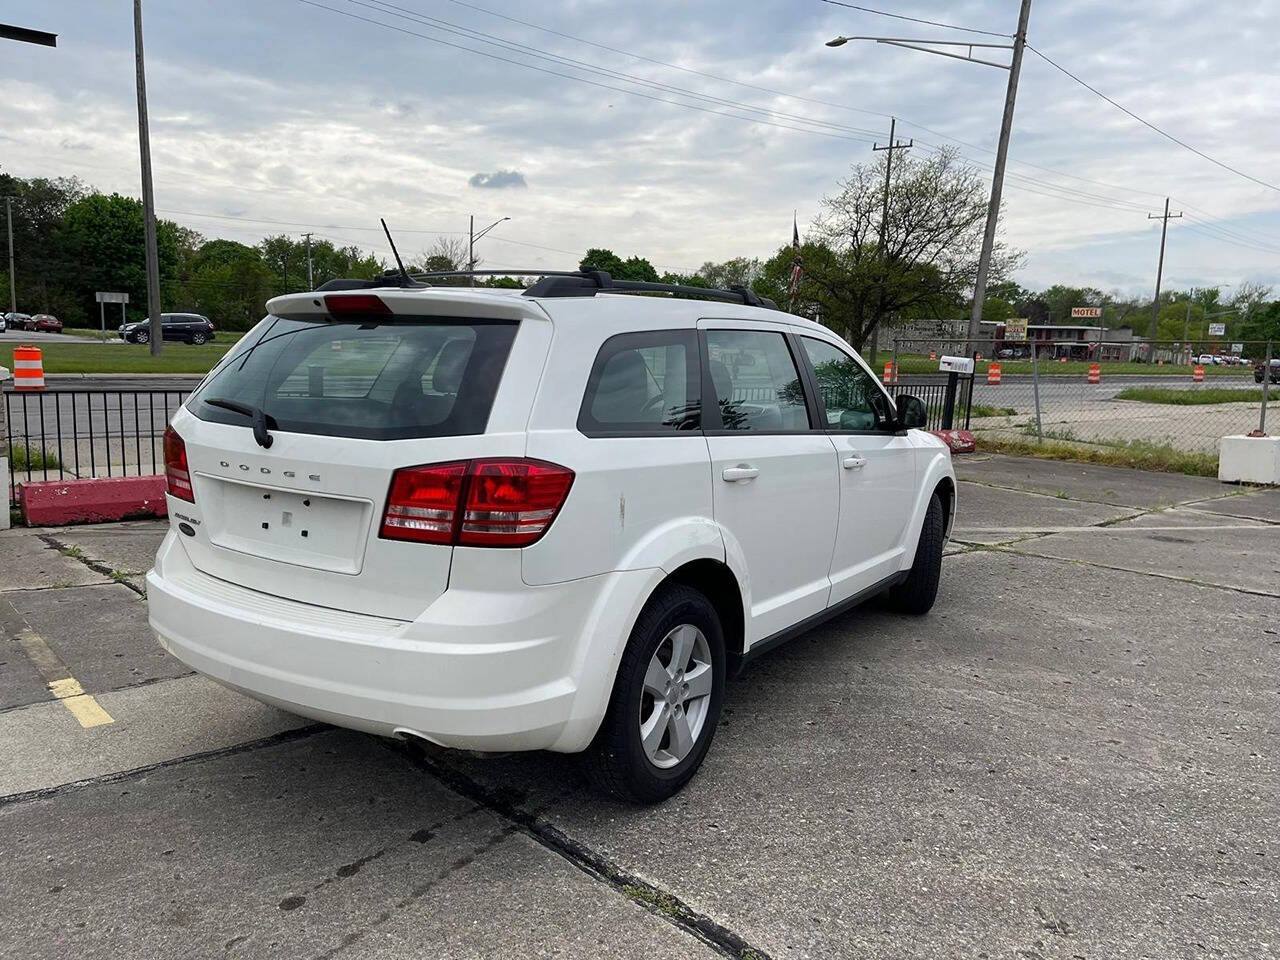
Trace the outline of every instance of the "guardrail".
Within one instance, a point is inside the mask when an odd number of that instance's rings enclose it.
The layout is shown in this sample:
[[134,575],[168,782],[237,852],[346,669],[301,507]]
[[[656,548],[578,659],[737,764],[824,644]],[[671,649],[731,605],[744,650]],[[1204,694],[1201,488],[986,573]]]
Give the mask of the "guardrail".
[[53,388],[36,392],[4,391],[5,443],[10,462],[9,503],[16,502],[16,484],[23,482],[158,474],[163,472],[162,436],[168,421],[187,396],[188,390]]

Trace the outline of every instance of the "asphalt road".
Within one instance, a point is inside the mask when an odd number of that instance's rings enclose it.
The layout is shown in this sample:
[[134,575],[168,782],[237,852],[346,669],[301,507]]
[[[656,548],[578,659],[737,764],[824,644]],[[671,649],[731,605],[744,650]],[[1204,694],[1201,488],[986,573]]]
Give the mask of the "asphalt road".
[[[1250,492],[1205,479],[995,457],[960,461],[959,515],[934,612],[907,620],[871,604],[769,653],[728,686],[725,717],[703,771],[686,790],[660,807],[634,808],[605,801],[589,790],[572,758],[544,755],[416,757],[387,742],[310,723],[252,702],[189,673],[152,641],[138,585],[162,532],[154,523],[0,533],[0,610],[4,643],[0,658],[0,957],[286,957],[835,958],[1268,958],[1280,951],[1279,731],[1274,716],[1280,677],[1280,491]],[[48,685],[51,678],[78,683],[86,696],[55,699]]]
[[76,342],[76,338],[63,334],[39,331],[27,331],[7,330],[0,333],[0,343],[9,344],[52,342]]

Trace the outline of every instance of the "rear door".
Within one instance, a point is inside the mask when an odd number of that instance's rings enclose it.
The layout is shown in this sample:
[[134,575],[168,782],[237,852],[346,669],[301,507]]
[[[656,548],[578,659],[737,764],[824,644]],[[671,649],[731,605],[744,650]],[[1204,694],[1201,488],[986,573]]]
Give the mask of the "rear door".
[[838,493],[833,446],[818,422],[805,391],[794,343],[783,327],[759,322],[706,320],[698,322],[704,360],[703,421],[711,459],[714,517],[725,533],[727,550],[738,553],[747,570],[751,621],[747,626],[747,644],[764,639],[826,608],[829,591],[828,573],[836,528]]
[[[202,385],[173,424],[185,443],[196,503],[171,500],[172,510],[197,519],[196,535],[181,538],[194,566],[209,575],[278,596],[360,613],[412,620],[448,586],[451,546],[383,539],[378,534],[392,475],[399,467],[523,453],[521,434],[485,435],[521,324],[513,321],[435,316],[370,316],[335,320],[270,318],[245,339],[249,342]],[[215,399],[260,408],[267,418],[270,447],[257,443],[249,416],[215,404]],[[536,343],[524,362],[536,371],[542,366]]]
[[867,368],[842,347],[826,339],[801,334],[799,339],[819,396],[820,411],[836,449],[833,470],[839,482],[838,529],[830,568],[831,592],[830,603],[836,604],[876,585],[900,569],[905,545],[905,535],[915,500],[915,449],[905,431],[893,432],[882,428],[895,414],[888,396]]

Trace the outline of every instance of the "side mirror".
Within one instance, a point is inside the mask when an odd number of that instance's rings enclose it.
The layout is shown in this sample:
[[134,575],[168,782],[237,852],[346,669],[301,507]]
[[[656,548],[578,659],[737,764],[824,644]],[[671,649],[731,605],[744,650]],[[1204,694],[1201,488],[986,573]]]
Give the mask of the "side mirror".
[[927,410],[924,403],[919,398],[910,395],[900,394],[895,398],[898,414],[896,426],[902,429],[924,428],[927,421]]

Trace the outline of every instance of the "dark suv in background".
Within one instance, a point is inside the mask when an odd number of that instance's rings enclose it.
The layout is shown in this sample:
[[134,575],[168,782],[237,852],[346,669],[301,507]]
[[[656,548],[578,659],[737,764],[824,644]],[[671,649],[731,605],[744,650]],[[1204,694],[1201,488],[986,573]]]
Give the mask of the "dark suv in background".
[[[179,341],[198,345],[215,339],[215,328],[211,321],[202,315],[186,313],[163,313],[161,316],[164,341]],[[150,339],[150,325],[148,320],[125,324],[119,328],[119,336],[128,343],[148,343]]]
[[[1280,383],[1280,358],[1274,358],[1270,360],[1270,374],[1269,379],[1271,383]],[[1264,362],[1257,362],[1254,367],[1254,377],[1255,383],[1262,383],[1264,378]]]

